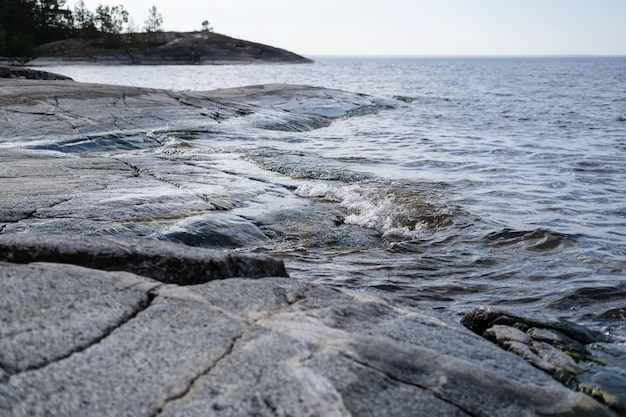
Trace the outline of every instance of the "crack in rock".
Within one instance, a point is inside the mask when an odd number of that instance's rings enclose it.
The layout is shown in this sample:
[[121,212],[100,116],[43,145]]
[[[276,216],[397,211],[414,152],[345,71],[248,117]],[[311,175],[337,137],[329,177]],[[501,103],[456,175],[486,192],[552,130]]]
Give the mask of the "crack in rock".
[[460,410],[464,413],[471,417],[478,417],[478,415],[460,405],[455,403],[446,397],[441,393],[427,386],[404,380],[377,367],[360,360],[340,351],[339,355],[344,358],[363,367],[377,372],[392,381],[408,386],[415,387],[432,395],[438,399]]
[[[21,217],[13,219],[4,219],[1,221],[8,223],[19,223],[23,221],[33,220],[37,218],[36,216],[39,210],[43,209],[51,209],[58,205],[65,203],[72,200],[72,198],[66,198],[59,201],[51,203],[48,206],[36,208],[30,211],[22,213]],[[0,233],[2,233],[8,224],[0,225]]]
[[6,219],[2,220],[8,223],[18,223],[25,220],[29,220],[34,219],[34,217],[37,211],[37,209],[35,209],[30,211],[22,213],[22,217],[17,218],[13,219]]
[[186,387],[180,392],[165,399],[161,405],[157,407],[155,411],[148,417],[158,417],[163,411],[168,404],[181,400],[187,396],[192,390],[196,382],[201,378],[208,375],[229,357],[236,349],[237,343],[260,321],[269,319],[273,316],[282,314],[287,310],[291,308],[296,304],[305,301],[311,290],[308,286],[303,294],[296,294],[295,298],[290,298],[287,293],[281,294],[286,304],[279,308],[267,311],[245,324],[242,331],[231,339],[224,352],[203,370],[191,378]]
[[231,355],[234,350],[237,343],[249,330],[258,320],[256,320],[245,327],[241,333],[232,338],[229,344],[222,355],[221,355],[206,368],[191,378],[191,379],[185,388],[179,393],[169,397],[164,400],[161,406],[160,406],[148,417],[156,417],[160,415],[165,407],[170,403],[180,400],[187,396],[191,391],[197,380],[209,374],[222,362],[229,356]]
[[228,107],[224,106],[219,103],[214,101],[209,98],[205,97],[201,98],[200,100],[210,103],[213,107],[212,109],[206,107],[195,103],[184,97],[179,96],[171,94],[168,94],[169,97],[177,101],[179,104],[201,110],[201,115],[208,117],[214,120],[218,123],[221,123],[222,120],[226,120],[228,117],[224,117],[220,112],[221,109],[227,115],[232,112]]
[[[184,186],[166,178],[162,177],[155,173],[142,168],[127,161],[115,157],[114,159],[127,165],[134,170],[137,176],[144,175],[153,178],[158,181],[181,190],[182,191],[208,205],[208,209],[217,211],[224,210],[228,210],[230,207],[222,205],[208,197],[197,193],[189,189]],[[190,164],[186,164],[197,168],[198,166]],[[159,141],[153,138],[158,143],[162,145]],[[208,171],[205,167],[198,167],[204,169]],[[157,158],[159,159],[168,160],[165,158]]]
[[0,367],[10,375],[6,383],[10,383],[12,377],[28,372],[37,371],[41,370],[53,364],[70,358],[74,355],[85,351],[91,347],[100,343],[112,334],[116,330],[127,324],[137,317],[141,313],[147,310],[152,304],[157,297],[156,292],[160,285],[149,290],[146,294],[146,298],[133,307],[133,309],[126,317],[122,317],[120,321],[104,329],[101,335],[81,345],[76,346],[67,353],[40,364],[33,365],[19,371],[12,369],[7,369],[5,364],[0,363]]
[[[143,174],[143,175],[154,178],[156,180],[172,186],[186,191],[183,187],[179,185],[164,178],[160,177],[156,174],[143,169],[138,166],[119,158],[112,158],[127,165],[137,174],[133,175],[137,177]],[[193,195],[190,191],[189,194]],[[161,143],[158,140],[157,143]]]
[[44,112],[42,111],[28,111],[9,108],[10,109],[6,109],[7,112],[10,112],[18,114],[27,114],[31,115],[48,116],[55,116],[57,112],[53,111]]

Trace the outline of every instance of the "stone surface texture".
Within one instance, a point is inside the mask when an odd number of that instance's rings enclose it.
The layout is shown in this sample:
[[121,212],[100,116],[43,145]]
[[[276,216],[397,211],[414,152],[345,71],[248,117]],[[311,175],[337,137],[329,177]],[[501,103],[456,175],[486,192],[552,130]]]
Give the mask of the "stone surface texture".
[[288,85],[268,85],[204,92],[175,92],[127,87],[81,84],[70,81],[42,81],[19,79],[0,80],[0,119],[7,121],[0,126],[0,232],[13,233],[108,235],[135,237],[161,236],[167,240],[199,246],[222,248],[254,247],[268,239],[257,226],[232,210],[235,205],[268,209],[268,202],[277,201],[283,206],[303,204],[289,189],[289,184],[274,184],[263,179],[263,169],[250,178],[251,163],[247,164],[245,175],[237,175],[236,167],[243,162],[239,155],[206,152],[180,137],[200,132],[204,135],[227,135],[230,124],[245,123],[266,129],[310,130],[328,125],[333,119],[355,113],[378,110],[394,104],[392,100],[380,100],[334,90]]
[[[478,336],[458,323],[447,323],[401,301],[288,278],[282,262],[253,250],[266,237],[256,225],[246,220],[245,210],[268,210],[274,200],[281,211],[304,203],[290,192],[289,179],[267,182],[263,170],[246,167],[246,176],[236,175],[241,157],[194,152],[193,143],[169,132],[226,134],[230,123],[245,123],[266,129],[308,130],[325,126],[337,118],[392,106],[393,102],[334,90],[301,86],[270,85],[206,92],[183,92],[21,79],[0,79],[0,255],[0,417],[8,416],[451,416],[618,416],[622,409],[601,405],[612,401],[588,390],[574,390],[553,379],[547,371],[553,363],[542,358],[545,370],[484,339],[481,334],[491,328],[490,339],[523,348],[531,340],[559,340],[553,332],[524,333],[506,321],[488,322]],[[578,328],[564,335],[574,339],[586,336],[595,337]],[[592,378],[604,379],[613,369],[605,367]],[[604,356],[612,355],[609,344],[600,347]],[[181,157],[179,149],[192,149]]]
[[23,416],[125,416],[363,415],[425,416],[444,415],[462,416],[589,415],[582,412],[612,415],[589,397],[563,387],[544,374],[464,329],[378,298],[346,290],[302,283],[288,278],[225,279],[187,287],[162,283],[125,272],[110,272],[52,263],[31,263],[27,265],[0,263],[1,304],[0,353],[0,415]]
[[518,355],[535,367],[551,375],[566,386],[587,393],[608,406],[620,415],[626,415],[626,346],[613,343],[601,335],[593,333],[586,328],[564,320],[538,317],[528,318],[492,309],[478,308],[464,315],[462,323],[470,329],[506,350]]

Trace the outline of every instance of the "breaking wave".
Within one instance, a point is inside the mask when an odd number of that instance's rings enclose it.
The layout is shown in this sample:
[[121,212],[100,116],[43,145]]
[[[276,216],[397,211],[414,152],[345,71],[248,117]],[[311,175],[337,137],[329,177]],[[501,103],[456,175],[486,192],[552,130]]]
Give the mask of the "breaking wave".
[[351,184],[333,184],[321,183],[306,183],[300,186],[295,190],[295,194],[301,197],[310,198],[338,203],[347,213],[344,219],[344,223],[372,229],[380,233],[383,237],[394,238],[417,238],[433,228],[452,224],[452,216],[441,208],[427,201],[428,195],[418,190],[412,190],[404,184],[387,184],[380,182],[366,182]]

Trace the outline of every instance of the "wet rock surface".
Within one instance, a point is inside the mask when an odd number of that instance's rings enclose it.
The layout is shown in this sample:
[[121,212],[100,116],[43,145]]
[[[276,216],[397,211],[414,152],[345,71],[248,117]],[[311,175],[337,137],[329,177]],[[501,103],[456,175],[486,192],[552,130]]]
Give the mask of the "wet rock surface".
[[[446,323],[412,306],[360,292],[308,283],[287,277],[282,262],[254,251],[267,238],[261,225],[249,221],[250,213],[260,212],[269,217],[272,207],[295,213],[307,202],[294,196],[288,178],[267,181],[268,172],[247,166],[242,176],[238,168],[247,162],[238,156],[193,151],[193,133],[224,135],[230,123],[245,123],[268,130],[303,130],[323,127],[336,118],[378,110],[389,104],[369,97],[332,90],[299,86],[256,86],[210,92],[190,93],[50,81],[0,80],[0,116],[7,122],[0,125],[0,326],[0,416],[207,416],[287,415],[432,416],[616,416],[622,412],[598,394],[559,383],[550,377],[552,362],[542,358],[540,370],[455,323]],[[523,348],[534,337],[557,338],[539,328],[535,337],[500,320],[491,337]],[[584,329],[568,332],[553,326],[566,337],[580,341],[574,350],[587,360],[590,342],[599,348],[592,357],[614,356],[613,345],[600,344]],[[603,380],[612,369],[603,367],[588,379]]]
[[356,113],[376,111],[385,106],[393,105],[392,100],[381,102],[372,97],[321,88],[284,84],[252,86],[203,92],[180,92],[132,87],[78,83],[70,81],[5,80],[0,78],[0,114],[6,122],[0,125],[0,141],[9,143],[16,140],[29,140],[37,147],[36,140],[55,135],[55,150],[68,150],[86,142],[101,148],[107,146],[107,141],[115,140],[117,145],[126,138],[128,149],[162,146],[157,140],[134,137],[133,132],[138,134],[159,129],[167,131],[208,129],[233,118],[249,117],[257,124],[271,126],[278,130],[304,131],[327,126],[334,119]]
[[626,415],[626,347],[613,343],[601,334],[597,334],[584,327],[568,321],[545,318],[527,318],[505,312],[482,308],[478,308],[465,315],[462,321],[466,327],[503,348],[521,357],[535,367],[553,376],[554,379],[573,389],[587,393],[608,406],[619,415]]
[[246,173],[240,176],[236,168],[243,163],[239,154],[208,152],[193,145],[194,132],[215,136],[227,134],[229,123],[247,123],[258,126],[295,130],[308,130],[328,125],[333,119],[356,112],[375,111],[386,105],[370,98],[334,90],[288,85],[267,85],[206,92],[185,93],[114,86],[89,85],[66,81],[7,80],[0,84],[0,117],[7,121],[0,126],[0,233],[74,234],[157,238],[190,245],[224,249],[258,246],[268,239],[258,226],[246,218],[246,210],[271,211],[272,202],[280,202],[279,210],[303,204],[290,190],[288,183],[275,184],[264,179],[265,173],[260,169],[250,176],[251,163],[246,163]]

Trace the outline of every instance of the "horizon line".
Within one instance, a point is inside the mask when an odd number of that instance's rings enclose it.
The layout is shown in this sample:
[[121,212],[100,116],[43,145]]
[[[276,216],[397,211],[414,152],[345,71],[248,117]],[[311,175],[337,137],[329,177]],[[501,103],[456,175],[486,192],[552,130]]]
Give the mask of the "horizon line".
[[626,54],[321,54],[317,53],[313,54],[300,53],[298,54],[307,57],[351,58],[626,58]]

